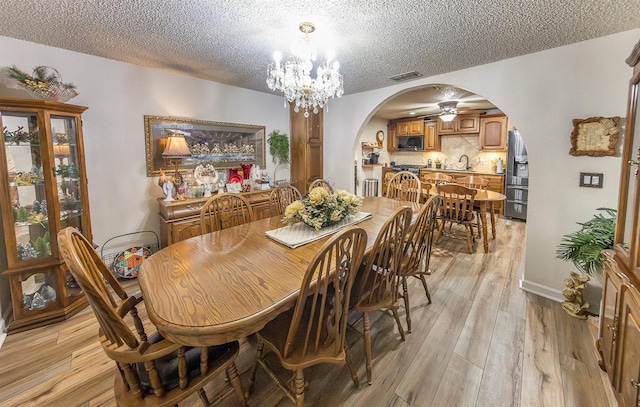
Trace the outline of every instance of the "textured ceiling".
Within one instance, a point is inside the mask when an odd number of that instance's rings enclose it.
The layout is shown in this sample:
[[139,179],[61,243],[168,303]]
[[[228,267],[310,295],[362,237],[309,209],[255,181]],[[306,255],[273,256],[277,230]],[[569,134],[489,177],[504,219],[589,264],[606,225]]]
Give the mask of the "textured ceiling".
[[390,76],[414,70],[428,76],[457,70],[640,27],[638,0],[398,0],[276,0],[50,0],[44,1],[4,0],[0,18],[0,35],[48,45],[149,67],[158,68],[254,90],[269,92],[265,82],[266,69],[276,48],[287,55],[293,40],[300,38],[298,23],[311,20],[317,27],[312,37],[322,57],[324,50],[332,49],[341,64],[346,94],[393,85]]

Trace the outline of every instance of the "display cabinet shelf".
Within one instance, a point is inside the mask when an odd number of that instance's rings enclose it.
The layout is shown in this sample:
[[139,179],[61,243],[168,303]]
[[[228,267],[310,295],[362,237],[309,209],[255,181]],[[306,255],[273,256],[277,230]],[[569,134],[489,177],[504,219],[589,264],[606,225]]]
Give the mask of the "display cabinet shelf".
[[87,300],[66,267],[57,244],[57,235],[60,230],[69,226],[77,228],[91,241],[91,234],[81,122],[81,115],[86,107],[49,101],[0,98],[0,124],[3,129],[0,147],[0,218],[3,228],[3,240],[0,244],[0,264],[5,283],[9,284],[13,318],[8,325],[9,334],[67,319],[87,305]]

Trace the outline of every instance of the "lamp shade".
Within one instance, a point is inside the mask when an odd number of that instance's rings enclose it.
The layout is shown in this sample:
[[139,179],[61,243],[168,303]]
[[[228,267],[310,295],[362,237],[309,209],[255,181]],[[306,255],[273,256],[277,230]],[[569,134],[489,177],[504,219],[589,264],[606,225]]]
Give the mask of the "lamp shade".
[[64,144],[60,145],[54,145],[53,148],[54,156],[69,156],[70,154],[70,148],[68,144]]
[[185,139],[184,134],[175,131],[168,134],[166,145],[162,155],[163,158],[176,158],[187,157],[191,156],[191,153]]

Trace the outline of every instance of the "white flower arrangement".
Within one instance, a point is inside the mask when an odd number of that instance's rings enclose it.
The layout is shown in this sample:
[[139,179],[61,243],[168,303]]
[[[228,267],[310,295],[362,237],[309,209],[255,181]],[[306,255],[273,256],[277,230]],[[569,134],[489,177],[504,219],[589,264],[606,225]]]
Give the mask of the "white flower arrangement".
[[301,221],[319,231],[323,227],[335,224],[341,221],[348,216],[356,214],[362,202],[362,198],[354,195],[344,190],[338,189],[335,193],[331,193],[323,187],[317,187],[312,190],[300,200],[296,200],[286,207],[282,223],[288,225]]

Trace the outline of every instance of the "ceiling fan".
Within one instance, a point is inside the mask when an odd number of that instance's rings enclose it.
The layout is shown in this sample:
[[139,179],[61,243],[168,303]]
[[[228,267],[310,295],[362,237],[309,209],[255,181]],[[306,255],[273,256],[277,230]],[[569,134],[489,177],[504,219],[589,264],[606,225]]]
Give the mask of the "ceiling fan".
[[443,122],[448,122],[453,120],[457,114],[485,114],[487,110],[479,109],[459,109],[457,106],[459,101],[445,101],[437,103],[440,110],[439,117]]

